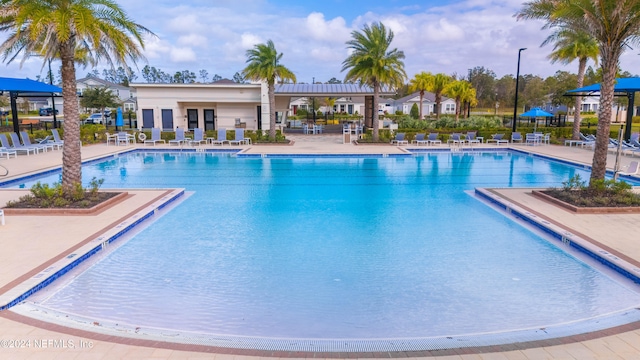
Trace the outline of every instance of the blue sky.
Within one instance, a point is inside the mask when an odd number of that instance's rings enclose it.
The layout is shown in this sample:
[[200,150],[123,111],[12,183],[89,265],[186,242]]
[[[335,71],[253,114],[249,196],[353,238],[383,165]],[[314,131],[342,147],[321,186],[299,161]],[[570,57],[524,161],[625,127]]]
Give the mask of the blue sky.
[[[492,70],[500,77],[506,74],[515,74],[518,49],[524,47],[529,49],[522,54],[521,74],[533,74],[546,77],[560,70],[577,71],[577,62],[569,65],[552,64],[545,58],[553,50],[550,46],[539,48],[548,33],[541,30],[542,23],[531,21],[517,21],[513,16],[522,6],[521,0],[457,0],[427,1],[405,0],[334,0],[312,1],[288,0],[133,0],[116,0],[136,22],[152,30],[158,36],[146,38],[145,60],[138,63],[139,70],[147,64],[169,73],[184,70],[198,71],[203,68],[210,74],[230,78],[245,67],[245,51],[258,43],[273,40],[278,50],[284,54],[282,62],[296,74],[299,82],[326,81],[333,77],[344,79],[340,64],[348,54],[345,44],[352,31],[361,29],[364,24],[379,20],[395,32],[393,46],[405,52],[405,68],[409,77],[421,71],[464,75],[471,67],[482,66]],[[35,78],[36,75],[43,74],[41,58],[28,60],[21,69],[17,64],[0,64],[0,76]],[[637,50],[629,50],[622,56],[621,67],[636,74],[640,61]],[[79,68],[79,78],[87,74],[91,69]]]

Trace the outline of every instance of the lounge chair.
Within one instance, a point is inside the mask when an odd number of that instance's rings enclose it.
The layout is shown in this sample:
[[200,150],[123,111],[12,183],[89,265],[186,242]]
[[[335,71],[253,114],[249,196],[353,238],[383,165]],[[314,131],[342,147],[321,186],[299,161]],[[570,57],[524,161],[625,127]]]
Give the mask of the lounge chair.
[[54,128],[54,129],[50,130],[52,131],[52,135],[54,139],[52,143],[62,146],[64,145],[64,140],[61,139],[59,134],[58,130]]
[[194,138],[188,141],[189,145],[199,145],[203,143],[206,143],[206,140],[204,138],[204,134],[202,129],[200,128],[194,128]]
[[465,142],[465,141],[462,137],[464,136],[460,133],[453,133],[449,135],[449,139],[447,140],[447,144],[458,144],[458,145],[466,143]]
[[636,153],[640,155],[640,143],[638,140],[632,139],[631,138],[630,142],[635,148],[631,153],[632,156],[635,156]]
[[504,139],[504,134],[492,134],[492,138],[487,140],[487,143],[494,142],[497,144],[495,145],[500,145],[501,143],[508,144],[510,140]]
[[217,138],[208,138],[212,145],[218,145],[218,144],[222,146],[225,142],[228,143],[230,142],[226,139],[226,129],[224,128],[219,128],[217,132]]
[[30,152],[34,152],[32,153],[37,154],[42,148],[38,147],[28,146],[23,145],[20,141],[18,134],[14,133],[10,133],[11,138],[13,145],[13,149],[17,151],[23,151],[27,153],[28,156]]
[[518,142],[521,143],[523,142],[523,140],[522,136],[520,132],[513,132],[511,135],[511,142],[514,143]]
[[442,142],[438,137],[439,134],[437,133],[429,133],[428,138],[429,145],[434,144],[442,144]]
[[161,142],[166,144],[166,141],[163,139],[161,139],[161,130],[158,128],[152,128],[151,133],[151,139],[145,139],[142,144],[151,144],[155,146],[156,143]]
[[628,169],[624,172],[619,171],[618,174],[623,175],[634,175],[639,174],[640,170],[639,162],[637,161],[631,161],[629,165],[626,168]]
[[427,140],[425,140],[425,133],[418,133],[414,139],[414,140],[411,141],[412,144],[421,145],[428,145],[429,141]]
[[408,145],[408,141],[406,140],[405,139],[405,133],[397,133],[395,138],[391,140],[391,144],[393,145],[394,144],[398,146],[401,145]]
[[480,141],[476,136],[476,132],[471,131],[469,132],[468,132],[466,136],[466,140],[470,145],[474,143],[479,144],[480,142]]
[[172,144],[181,145],[186,142],[186,139],[184,133],[184,129],[180,128],[176,128],[175,133],[175,137],[173,140],[169,140],[168,144],[170,145]]
[[43,151],[48,151],[49,149],[53,150],[54,146],[46,143],[38,144],[32,144],[30,140],[30,138],[27,132],[25,131],[20,131],[20,136],[24,145],[25,146],[29,147],[33,147]]
[[229,141],[229,144],[232,145],[234,144],[241,145],[245,144],[246,142],[244,135],[244,129],[242,128],[236,128],[235,131],[235,139]]
[[0,147],[0,157],[1,157],[6,155],[8,160],[12,154],[15,157],[17,157],[17,151],[3,147]]

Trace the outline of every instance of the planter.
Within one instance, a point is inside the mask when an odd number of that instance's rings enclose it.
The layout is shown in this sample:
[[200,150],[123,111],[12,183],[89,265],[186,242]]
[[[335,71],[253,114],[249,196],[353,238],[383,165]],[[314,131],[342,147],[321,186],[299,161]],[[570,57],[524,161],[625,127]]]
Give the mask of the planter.
[[287,141],[289,142],[277,143],[271,143],[267,142],[263,143],[255,142],[250,145],[254,146],[252,145],[259,146],[293,146],[295,143],[295,141],[291,140]]
[[77,215],[95,215],[99,214],[129,197],[128,192],[122,192],[106,200],[101,203],[90,208],[3,208],[5,215],[53,216],[68,215],[76,216]]
[[533,190],[532,195],[547,202],[551,203],[566,210],[579,214],[633,214],[640,213],[640,207],[636,206],[622,207],[579,207],[555,198],[537,190]]

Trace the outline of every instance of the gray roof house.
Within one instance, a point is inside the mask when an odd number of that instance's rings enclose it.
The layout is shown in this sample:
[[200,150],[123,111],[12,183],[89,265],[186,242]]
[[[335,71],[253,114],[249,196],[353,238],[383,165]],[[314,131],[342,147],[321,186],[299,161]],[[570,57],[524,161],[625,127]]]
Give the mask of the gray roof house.
[[[393,101],[393,112],[400,111],[405,114],[409,114],[414,103],[420,106],[420,92],[416,92]],[[435,113],[435,94],[430,92],[425,91],[422,104],[423,108],[423,115],[429,115]],[[455,100],[444,96],[443,95],[441,103],[441,114],[455,114]]]

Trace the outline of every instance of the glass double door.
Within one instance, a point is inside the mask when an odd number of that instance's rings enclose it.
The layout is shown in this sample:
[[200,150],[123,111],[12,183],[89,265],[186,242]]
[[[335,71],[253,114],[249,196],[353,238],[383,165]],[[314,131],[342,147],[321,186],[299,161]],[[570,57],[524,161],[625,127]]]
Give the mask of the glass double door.
[[[211,130],[215,130],[215,113],[214,109],[203,109],[204,121],[204,131]],[[198,128],[199,126],[198,113],[198,109],[187,109],[187,113],[188,127],[190,129]]]

